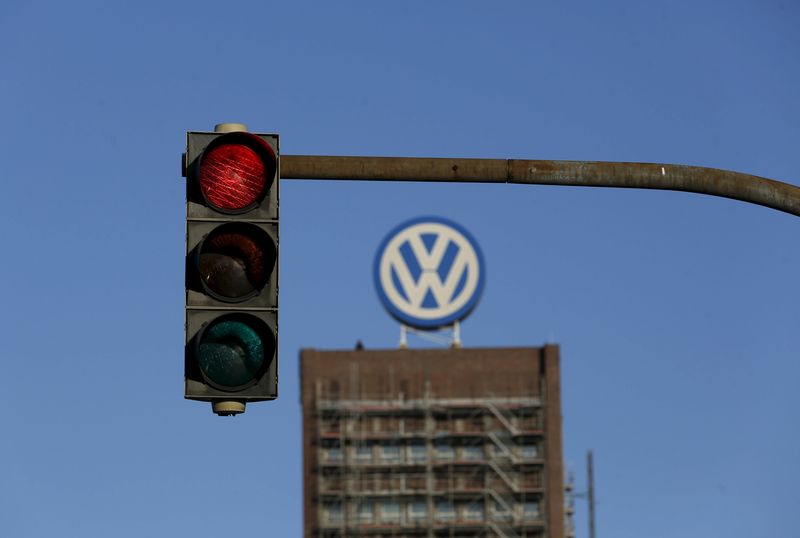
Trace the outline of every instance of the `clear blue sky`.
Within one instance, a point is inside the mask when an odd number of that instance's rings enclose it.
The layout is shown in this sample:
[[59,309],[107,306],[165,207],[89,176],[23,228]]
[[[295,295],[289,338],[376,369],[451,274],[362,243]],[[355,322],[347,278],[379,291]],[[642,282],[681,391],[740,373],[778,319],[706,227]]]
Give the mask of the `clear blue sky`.
[[[211,130],[216,122],[240,121],[256,131],[279,132],[285,154],[444,156],[664,162],[725,168],[796,183],[800,119],[800,5],[792,0],[488,2],[9,2],[0,7],[0,90],[4,124],[0,134],[3,192],[0,333],[0,535],[10,537],[299,536],[301,532],[301,448],[297,358],[300,348],[395,347],[400,332],[376,299],[370,274],[374,251],[387,231],[406,219],[431,213],[455,220],[473,232],[484,250],[489,275],[483,301],[462,328],[467,346],[539,345],[550,340],[562,345],[565,458],[573,464],[582,490],[585,452],[595,450],[599,538],[797,536],[796,503],[800,469],[800,359],[799,219],[757,206],[693,194],[547,187],[282,181],[281,188],[280,398],[232,419],[216,418],[205,403],[183,401],[184,184],[179,165],[187,130]],[[585,507],[579,500],[576,524],[585,537]]]

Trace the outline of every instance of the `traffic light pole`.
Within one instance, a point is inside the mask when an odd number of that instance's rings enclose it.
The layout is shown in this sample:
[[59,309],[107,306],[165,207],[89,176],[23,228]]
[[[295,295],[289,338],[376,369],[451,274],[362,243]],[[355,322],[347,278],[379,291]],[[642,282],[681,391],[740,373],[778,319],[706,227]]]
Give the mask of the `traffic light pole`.
[[283,154],[281,166],[281,179],[356,180],[529,184],[652,189],[692,192],[744,201],[800,216],[800,187],[782,182],[742,173],[712,168],[671,164],[503,159],[465,159],[386,157],[307,156]]

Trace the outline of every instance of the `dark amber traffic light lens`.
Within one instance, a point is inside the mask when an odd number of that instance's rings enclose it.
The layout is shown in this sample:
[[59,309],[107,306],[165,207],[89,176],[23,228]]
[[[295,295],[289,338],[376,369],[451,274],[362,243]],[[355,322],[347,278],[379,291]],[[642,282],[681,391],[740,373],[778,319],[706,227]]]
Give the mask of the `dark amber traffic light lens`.
[[271,185],[275,175],[276,161],[274,153],[267,143],[259,138],[247,133],[232,133],[219,138],[206,149],[200,161],[198,179],[201,192],[209,204],[223,212],[238,213],[255,207],[264,197]]
[[257,319],[251,316],[241,315],[230,315],[217,318],[200,334],[197,349],[198,364],[206,379],[218,388],[225,390],[238,390],[256,382],[269,366],[275,351],[275,340],[271,330]]
[[260,293],[267,285],[276,263],[276,245],[271,236],[261,227],[249,223],[235,222],[217,226],[199,245],[198,268],[201,282],[208,294],[217,299],[228,302],[240,302],[251,298]]

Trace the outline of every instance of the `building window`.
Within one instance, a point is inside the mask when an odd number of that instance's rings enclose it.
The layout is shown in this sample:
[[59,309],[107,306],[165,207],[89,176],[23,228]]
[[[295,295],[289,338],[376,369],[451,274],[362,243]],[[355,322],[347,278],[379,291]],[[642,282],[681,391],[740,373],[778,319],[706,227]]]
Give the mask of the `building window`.
[[461,448],[461,459],[467,461],[481,461],[484,457],[484,452],[482,446],[465,446]]
[[511,454],[508,448],[504,445],[500,444],[495,444],[494,442],[489,445],[489,449],[490,453],[493,457],[510,457]]
[[523,516],[525,520],[536,520],[540,519],[540,510],[538,502],[524,502],[523,505]]
[[353,448],[353,456],[355,461],[364,463],[372,461],[373,457],[373,453],[372,446],[364,444],[365,445],[358,445]]
[[322,486],[321,486],[324,491],[340,491],[342,488],[342,479],[340,474],[332,474],[330,475],[323,475]]
[[407,417],[402,421],[403,427],[403,431],[406,433],[414,433],[423,432],[425,429],[425,422],[423,418],[415,417]]
[[526,430],[536,430],[540,428],[538,416],[535,410],[530,409],[523,411],[518,421],[517,425],[519,429]]
[[342,461],[343,457],[341,449],[339,446],[331,446],[323,448],[323,457],[325,461],[332,462],[338,462]]
[[378,486],[377,489],[381,491],[389,491],[398,488],[399,479],[398,477],[394,477],[389,473],[382,473],[377,475],[376,474],[376,478]]
[[475,502],[464,505],[462,511],[462,517],[464,521],[483,521],[485,517],[484,505],[479,502]]
[[357,478],[353,478],[351,483],[355,491],[362,492],[373,491],[376,487],[376,476],[372,474],[364,474]]
[[425,462],[427,458],[427,452],[426,445],[421,443],[412,443],[407,446],[407,455],[408,461],[413,462]]
[[471,417],[468,425],[469,431],[474,432],[482,432],[484,429],[484,420],[483,416]]
[[342,523],[343,519],[343,515],[342,506],[341,502],[331,502],[323,504],[323,522],[330,524],[338,524]]
[[408,520],[414,522],[418,522],[427,519],[428,511],[427,505],[426,501],[422,500],[416,500],[408,503]]
[[522,458],[527,459],[534,459],[538,458],[538,446],[535,444],[525,444],[520,447],[520,453]]
[[330,435],[340,433],[340,426],[341,428],[340,419],[337,417],[321,419],[320,424],[321,424],[320,429],[325,433]]
[[359,523],[372,523],[374,520],[374,509],[372,501],[363,501],[357,503],[356,508],[356,518]]
[[346,432],[351,433],[357,432],[359,428],[359,423],[358,419],[352,418],[345,420],[345,428]]
[[405,476],[405,485],[404,490],[413,491],[417,491],[426,489],[427,480],[425,479],[427,478],[425,474],[413,474]]
[[450,420],[446,417],[437,417],[433,420],[435,420],[435,429],[437,433],[448,433],[451,429],[451,425]]
[[468,475],[458,476],[456,482],[460,489],[471,490],[475,490],[482,489],[484,485],[484,477],[480,474],[472,474]]
[[380,516],[381,522],[388,523],[399,523],[401,514],[400,513],[400,506],[399,502],[395,501],[385,501],[381,503],[381,514]]
[[455,521],[455,509],[453,503],[449,501],[437,501],[435,507],[435,519],[438,521]]
[[400,446],[391,444],[385,444],[380,447],[381,451],[380,456],[382,462],[389,463],[399,463],[401,460],[401,451]]
[[521,484],[523,488],[538,488],[542,486],[541,476],[539,472],[534,470],[526,471],[522,476],[522,480]]
[[454,450],[452,446],[446,442],[437,442],[435,445],[435,456],[438,461],[451,461],[454,457]]
[[500,502],[495,502],[493,506],[492,519],[496,521],[510,521],[513,519],[513,515],[508,505]]

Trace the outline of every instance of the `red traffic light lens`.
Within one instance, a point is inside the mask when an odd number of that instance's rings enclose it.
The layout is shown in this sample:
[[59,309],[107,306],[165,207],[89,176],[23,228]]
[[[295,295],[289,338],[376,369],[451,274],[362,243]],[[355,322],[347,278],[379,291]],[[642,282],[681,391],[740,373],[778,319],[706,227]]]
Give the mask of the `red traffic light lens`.
[[232,133],[219,138],[206,149],[199,166],[199,186],[204,197],[214,208],[224,212],[240,212],[251,208],[261,201],[272,183],[275,171],[275,156],[268,144],[259,138],[247,133]]
[[236,222],[221,225],[215,228],[200,244],[198,254],[198,268],[201,281],[206,293],[219,300],[227,302],[239,302],[252,298],[267,286],[276,262],[276,245],[271,236],[262,228],[249,223]]

